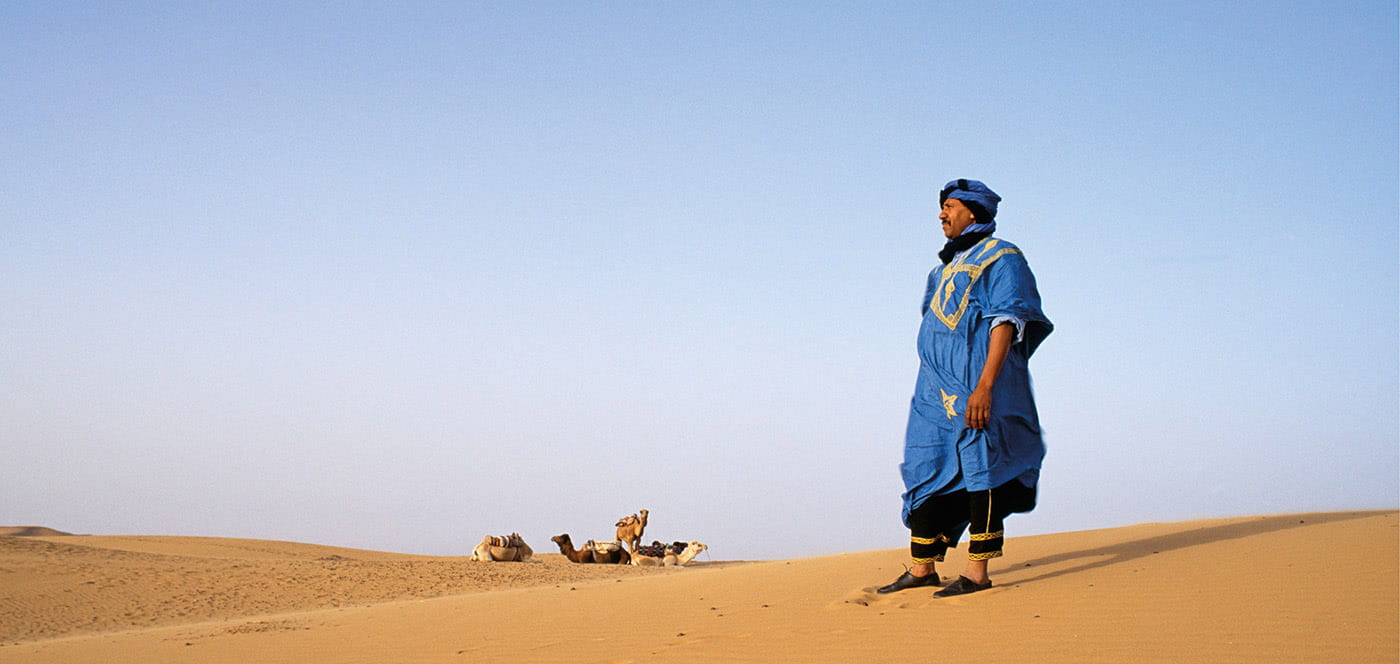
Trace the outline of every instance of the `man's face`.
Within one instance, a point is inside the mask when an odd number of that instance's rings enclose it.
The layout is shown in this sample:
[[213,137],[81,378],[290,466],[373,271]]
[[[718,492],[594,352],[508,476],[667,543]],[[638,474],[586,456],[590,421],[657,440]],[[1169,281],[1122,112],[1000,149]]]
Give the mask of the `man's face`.
[[975,219],[971,210],[963,204],[961,200],[950,197],[944,200],[939,216],[945,237],[951,239],[958,237],[970,225],[974,223]]

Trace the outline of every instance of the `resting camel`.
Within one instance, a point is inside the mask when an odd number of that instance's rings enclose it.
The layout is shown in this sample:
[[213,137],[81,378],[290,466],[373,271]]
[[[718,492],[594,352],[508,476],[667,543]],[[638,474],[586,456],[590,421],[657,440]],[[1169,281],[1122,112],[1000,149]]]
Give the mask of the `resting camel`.
[[658,541],[653,541],[652,545],[639,546],[631,553],[631,564],[635,566],[662,566],[664,558],[669,551],[670,553],[670,547]]
[[707,550],[707,546],[697,541],[692,541],[678,554],[668,553],[663,560],[664,566],[684,566],[690,562],[703,551]]
[[638,551],[632,555],[632,566],[683,566],[691,561],[700,553],[707,549],[706,545],[693,541],[688,544],[679,541],[667,546],[655,540],[651,545],[638,547]]
[[642,509],[639,513],[623,517],[615,524],[618,528],[616,532],[617,540],[628,544],[629,552],[636,553],[648,520],[648,510]]
[[606,546],[608,543],[599,544],[590,540],[582,549],[575,549],[569,535],[565,533],[551,538],[559,547],[561,553],[572,562],[583,564],[630,564],[630,555],[619,545]]
[[584,548],[593,550],[594,562],[600,564],[629,564],[631,556],[622,543],[617,541],[605,542],[589,540]]
[[517,556],[516,561],[523,562],[527,562],[531,560],[533,555],[533,550],[523,539],[518,533],[512,533],[510,537],[510,545],[517,549]]
[[525,562],[531,559],[533,552],[518,533],[513,533],[508,536],[485,536],[472,552],[471,560],[488,562],[497,561]]

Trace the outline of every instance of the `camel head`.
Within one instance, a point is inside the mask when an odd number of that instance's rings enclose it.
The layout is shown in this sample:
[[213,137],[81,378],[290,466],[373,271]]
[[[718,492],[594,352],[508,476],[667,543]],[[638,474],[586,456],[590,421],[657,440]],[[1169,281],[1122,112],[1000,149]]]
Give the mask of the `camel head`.
[[563,534],[557,535],[551,538],[551,541],[557,544],[562,545],[566,545],[572,547],[572,543],[569,535],[567,533]]

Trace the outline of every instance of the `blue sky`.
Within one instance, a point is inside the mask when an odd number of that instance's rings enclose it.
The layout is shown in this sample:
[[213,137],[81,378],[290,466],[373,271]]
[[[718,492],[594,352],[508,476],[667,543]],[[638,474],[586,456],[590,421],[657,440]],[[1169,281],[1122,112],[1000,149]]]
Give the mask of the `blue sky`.
[[1400,351],[1397,7],[1387,2],[1295,3],[572,3],[12,3],[0,7],[0,219],[6,246],[0,269],[0,522],[85,532],[260,537],[429,554],[464,554],[485,533],[519,531],[540,551],[553,533],[608,537],[616,517],[648,507],[655,539],[703,539],[718,559],[789,557],[904,546],[898,470],[924,280],[943,241],[935,222],[938,187],[956,177],[983,179],[1003,196],[998,233],[1025,250],[1056,329],[1031,363],[1049,448],[1038,511],[1010,521],[1011,536],[1214,516],[1398,506],[1400,502]]

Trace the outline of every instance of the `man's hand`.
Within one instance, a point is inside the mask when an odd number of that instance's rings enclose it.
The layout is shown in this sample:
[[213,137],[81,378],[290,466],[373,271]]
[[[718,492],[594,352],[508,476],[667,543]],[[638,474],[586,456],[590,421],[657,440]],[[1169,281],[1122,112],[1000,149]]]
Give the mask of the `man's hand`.
[[965,423],[968,428],[981,429],[985,427],[989,420],[992,400],[991,389],[977,388],[968,398],[965,415]]

